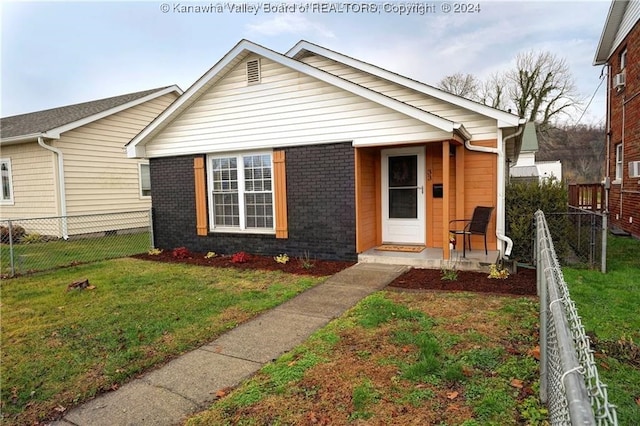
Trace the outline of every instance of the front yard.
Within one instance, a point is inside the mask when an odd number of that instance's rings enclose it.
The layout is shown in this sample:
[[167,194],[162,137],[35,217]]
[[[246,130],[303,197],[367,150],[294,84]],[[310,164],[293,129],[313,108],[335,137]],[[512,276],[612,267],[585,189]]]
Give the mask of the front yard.
[[[236,388],[218,391],[219,400],[208,410],[187,420],[187,426],[210,424],[383,424],[387,425],[424,424],[472,425],[546,424],[546,410],[538,404],[537,303],[536,297],[440,291],[401,291],[391,288],[372,295],[299,346]],[[134,376],[214,339],[225,331],[323,281],[322,277],[304,276],[272,271],[152,262],[128,258],[64,268],[48,273],[2,281],[1,326],[2,423],[7,424],[32,424],[49,420],[99,393],[115,389]],[[640,317],[636,314],[640,301],[640,241],[612,238],[609,244],[609,273],[565,268],[565,277],[587,331],[593,336],[600,375],[609,388],[610,401],[618,406],[619,424],[640,424],[640,350]],[[88,279],[84,289],[68,288],[72,283]]]
[[[48,273],[2,281],[1,332],[2,362],[0,366],[3,424],[30,424],[47,419],[101,392],[116,388],[125,381],[144,370],[201,345],[260,312],[275,306],[324,279],[273,272],[201,267],[128,259],[118,259],[56,270]],[[89,279],[89,287],[82,289],[67,289],[71,282]]]
[[336,425],[359,424],[392,425],[492,425],[543,424],[547,412],[538,403],[538,363],[535,357],[537,305],[533,298],[464,293],[383,291],[371,295],[341,317],[313,335],[307,342],[262,369],[259,373],[236,389],[219,392],[220,398],[209,410],[189,419],[185,425]]

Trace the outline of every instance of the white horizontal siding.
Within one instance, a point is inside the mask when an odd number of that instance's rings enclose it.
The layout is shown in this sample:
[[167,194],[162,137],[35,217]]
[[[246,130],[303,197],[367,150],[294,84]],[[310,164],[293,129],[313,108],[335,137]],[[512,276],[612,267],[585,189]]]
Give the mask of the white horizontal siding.
[[497,126],[496,120],[466,109],[404,87],[400,85],[318,55],[311,55],[304,58],[303,61],[315,67],[378,92],[446,119],[456,122],[462,123],[471,134],[473,140],[482,140],[496,138]]
[[609,57],[614,54],[615,50],[622,44],[627,36],[638,22],[640,18],[640,1],[632,0],[628,4],[618,30],[612,46],[612,49],[609,53]]
[[69,215],[132,211],[150,208],[151,204],[150,198],[140,196],[138,163],[142,160],[127,158],[124,146],[172,102],[177,96],[171,93],[65,133],[54,144],[63,151],[65,160],[65,187],[67,198],[67,210]]
[[261,57],[261,83],[247,86],[245,79],[245,62],[241,63],[236,67],[146,145],[147,157],[169,156],[195,153],[264,148],[347,141],[357,141],[363,143],[375,140],[404,140],[408,142],[449,138],[451,134],[338,88]]
[[[56,172],[55,159],[52,153],[35,143],[2,146],[1,158],[10,158],[11,162],[14,205],[0,205],[0,218],[5,219],[54,216],[58,214],[57,197],[56,193],[57,189],[54,178]],[[38,232],[37,229],[31,232]]]

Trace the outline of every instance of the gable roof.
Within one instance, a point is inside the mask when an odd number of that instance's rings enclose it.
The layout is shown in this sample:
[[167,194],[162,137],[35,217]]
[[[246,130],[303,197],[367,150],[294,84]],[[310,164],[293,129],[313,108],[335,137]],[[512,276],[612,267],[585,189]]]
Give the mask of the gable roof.
[[148,101],[175,91],[179,96],[183,92],[177,85],[164,87],[148,90],[92,101],[44,110],[35,112],[0,118],[0,143],[4,144],[26,142],[35,140],[39,137],[45,137],[51,139],[58,139],[62,133]]
[[640,18],[640,2],[637,0],[612,0],[595,56],[593,65],[601,65],[605,64],[621,42],[633,28],[637,23]]
[[317,45],[304,40],[302,40],[286,53],[286,56],[297,59],[301,59],[310,53],[319,55],[381,78],[412,89],[432,97],[495,119],[498,121],[498,127],[513,127],[523,123],[518,116],[448,92],[379,67]]
[[[422,109],[330,73],[300,61],[291,53],[295,50],[290,50],[288,54],[284,55],[247,40],[242,40],[233,48],[198,80],[179,98],[127,144],[127,154],[131,157],[144,156],[144,145],[195,102],[230,70],[251,54],[256,54],[301,73],[305,74],[369,100],[421,121],[445,132],[449,132],[460,137],[465,140],[469,140],[471,136],[462,123],[454,122]],[[503,124],[509,122],[508,126],[517,126],[519,118],[514,115],[487,107],[468,101],[487,115],[487,110],[499,117]],[[409,79],[395,75],[402,83],[421,84]],[[301,46],[312,47],[323,49],[309,43]],[[455,97],[439,94],[444,98]],[[466,100],[460,102],[467,105]]]

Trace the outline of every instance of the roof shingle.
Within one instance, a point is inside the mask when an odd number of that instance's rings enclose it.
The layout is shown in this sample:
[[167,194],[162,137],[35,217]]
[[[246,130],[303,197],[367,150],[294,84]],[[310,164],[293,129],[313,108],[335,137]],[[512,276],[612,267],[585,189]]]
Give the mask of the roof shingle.
[[163,87],[98,100],[65,106],[29,113],[6,117],[0,119],[0,139],[30,135],[38,133],[43,133],[59,127],[91,116],[125,104],[137,100],[167,87]]

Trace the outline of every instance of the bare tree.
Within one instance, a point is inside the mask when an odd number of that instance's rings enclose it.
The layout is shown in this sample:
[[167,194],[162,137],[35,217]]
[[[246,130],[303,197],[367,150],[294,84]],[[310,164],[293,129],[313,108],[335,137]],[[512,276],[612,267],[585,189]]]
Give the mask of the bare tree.
[[437,87],[452,94],[472,99],[476,99],[477,97],[479,87],[479,83],[477,79],[474,75],[470,74],[455,73],[444,77],[437,85]]
[[479,101],[491,107],[506,110],[508,102],[506,98],[507,92],[506,94],[507,81],[505,75],[498,73],[493,73],[485,80],[481,84],[479,88],[479,92],[477,97]]
[[512,111],[527,120],[536,122],[541,130],[545,130],[562,115],[577,111],[582,101],[577,90],[573,76],[565,60],[549,52],[528,51],[517,55],[515,68],[492,74],[485,81],[480,81],[471,74],[456,73],[443,78],[437,86],[443,90],[478,101],[495,108]]
[[516,68],[506,72],[508,96],[515,107],[517,114],[539,124],[541,128],[546,128],[557,117],[575,110],[581,102],[573,77],[565,60],[549,52],[535,52],[531,51],[519,54],[516,58]]

